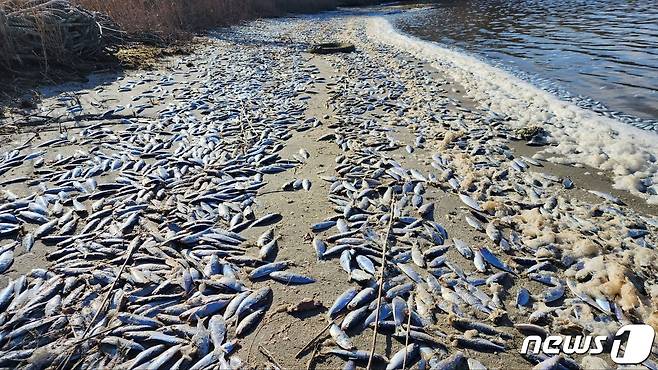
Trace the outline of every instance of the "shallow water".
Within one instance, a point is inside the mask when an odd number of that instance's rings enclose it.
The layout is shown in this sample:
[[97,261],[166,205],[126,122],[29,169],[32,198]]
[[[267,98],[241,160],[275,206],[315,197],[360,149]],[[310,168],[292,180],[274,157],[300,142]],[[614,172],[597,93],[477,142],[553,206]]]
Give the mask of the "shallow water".
[[576,0],[469,0],[465,1],[440,1],[430,9],[408,12],[395,23],[402,31],[477,55],[567,100],[573,101],[580,105],[643,127],[658,119],[658,1]]

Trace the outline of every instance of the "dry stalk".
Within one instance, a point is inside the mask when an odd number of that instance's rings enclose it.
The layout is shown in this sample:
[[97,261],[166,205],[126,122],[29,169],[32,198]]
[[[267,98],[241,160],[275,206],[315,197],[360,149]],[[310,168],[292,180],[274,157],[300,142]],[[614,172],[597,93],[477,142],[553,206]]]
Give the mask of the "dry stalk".
[[386,257],[389,241],[390,234],[395,216],[395,196],[392,196],[390,207],[390,213],[389,222],[383,242],[380,271],[378,283],[378,291],[375,321],[369,358],[366,369],[369,370],[372,368],[372,363],[374,355],[377,339],[380,315],[381,300],[383,289],[383,281],[386,263]]

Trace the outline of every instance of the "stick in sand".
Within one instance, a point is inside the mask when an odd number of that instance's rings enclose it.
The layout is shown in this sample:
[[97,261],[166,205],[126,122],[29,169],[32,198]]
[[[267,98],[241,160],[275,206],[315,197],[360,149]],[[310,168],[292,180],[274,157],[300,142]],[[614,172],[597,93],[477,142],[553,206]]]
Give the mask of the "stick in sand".
[[321,337],[324,332],[330,328],[332,324],[335,324],[335,320],[340,318],[346,314],[344,313],[339,315],[334,319],[330,319],[328,324],[321,330],[295,355],[295,358],[300,358],[302,353],[308,349],[315,341]]
[[386,256],[389,238],[393,223],[394,218],[395,200],[395,196],[393,196],[391,200],[390,211],[390,217],[389,222],[383,243],[379,281],[375,322],[371,345],[371,349],[368,362],[366,369],[369,370],[372,368],[372,362],[374,355],[377,339],[379,321],[380,317],[381,297],[382,297],[384,272],[386,263]]
[[408,315],[407,326],[405,344],[405,355],[403,361],[403,368],[401,369],[405,370],[406,368],[407,358],[408,354],[408,350],[410,335],[410,326],[412,311],[413,298],[414,298],[413,292],[411,292],[407,303]]
[[[126,258],[114,280],[110,288],[106,294],[98,310],[83,334],[82,339],[75,343],[78,344],[90,338],[87,335],[91,329],[94,323],[103,309],[115,287],[121,276],[127,264],[135,250],[139,249],[140,244],[139,239],[133,239],[138,241],[130,244],[128,252]],[[66,360],[62,363],[61,368],[65,369],[72,355],[75,351],[75,347],[72,352],[67,356]]]
[[262,354],[279,369],[283,369],[283,367],[276,361],[271,353],[261,345],[259,345],[259,349]]
[[317,341],[314,347],[314,349],[308,362],[306,370],[311,370],[312,365],[319,350],[320,345]]

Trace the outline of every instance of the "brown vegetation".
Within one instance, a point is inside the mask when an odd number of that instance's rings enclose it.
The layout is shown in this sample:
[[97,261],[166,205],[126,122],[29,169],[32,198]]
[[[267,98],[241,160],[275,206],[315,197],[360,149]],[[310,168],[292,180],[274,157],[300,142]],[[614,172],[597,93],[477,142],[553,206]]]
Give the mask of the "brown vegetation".
[[[136,68],[148,67],[162,55],[167,55],[170,50],[178,50],[182,40],[186,45],[193,34],[210,28],[232,25],[251,19],[283,15],[287,13],[309,13],[332,9],[342,5],[363,5],[383,2],[375,0],[0,0],[0,102],[9,91],[18,89],[24,79],[28,86],[38,82],[66,80],[84,75],[90,71],[118,65]],[[190,50],[185,44],[183,49]]]
[[[52,65],[68,65],[78,69],[74,63],[107,54],[107,44],[117,45],[117,41],[126,42],[144,42],[161,46],[175,41],[186,40],[195,32],[214,27],[230,25],[258,17],[271,17],[290,12],[313,12],[335,8],[339,0],[0,0],[0,68],[14,73],[26,65],[40,66],[29,70],[44,72]],[[108,34],[112,37],[107,43]]]
[[105,15],[74,6],[70,2],[62,0],[14,0],[0,2],[0,67],[13,75],[21,75],[48,72],[51,65],[65,64],[72,69],[76,69],[84,65],[83,59],[107,55],[107,48],[117,43],[121,34],[114,23]]
[[114,54],[118,62],[123,68],[132,69],[148,70],[157,68],[162,58],[175,55],[189,55],[193,50],[194,42],[187,42],[185,43],[178,43],[171,46],[161,47],[144,44],[131,44],[130,46],[122,47]]
[[229,25],[258,17],[269,17],[279,15],[288,12],[312,12],[334,8],[337,4],[337,0],[72,0],[87,9],[106,13],[120,25],[122,29],[130,33],[148,33],[167,38],[212,27]]

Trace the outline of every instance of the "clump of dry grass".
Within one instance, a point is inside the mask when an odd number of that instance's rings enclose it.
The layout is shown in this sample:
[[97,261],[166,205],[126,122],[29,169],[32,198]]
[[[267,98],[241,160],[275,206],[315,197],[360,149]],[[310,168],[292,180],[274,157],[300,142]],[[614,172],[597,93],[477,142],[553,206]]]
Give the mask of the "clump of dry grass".
[[122,67],[129,69],[140,69],[147,70],[156,68],[162,58],[174,55],[189,55],[193,50],[193,46],[189,43],[174,45],[175,46],[161,47],[153,46],[140,43],[121,46],[114,55]]
[[107,17],[72,5],[68,1],[56,0],[15,0],[11,1],[0,2],[0,66],[8,70],[33,65],[40,65],[46,72],[50,63],[56,63],[74,65],[81,56],[91,57],[104,55],[106,46],[111,43],[109,38],[113,32],[103,27],[109,23],[112,29],[117,28]]

